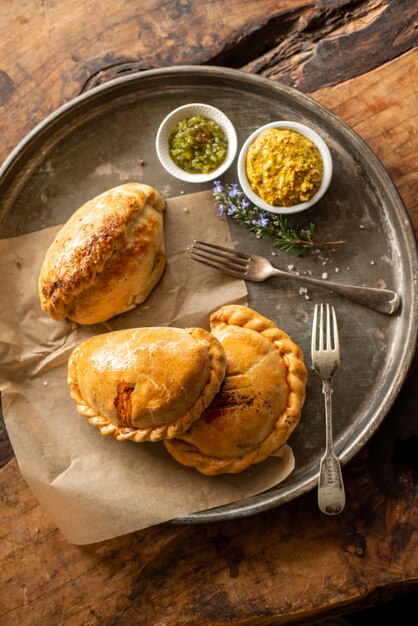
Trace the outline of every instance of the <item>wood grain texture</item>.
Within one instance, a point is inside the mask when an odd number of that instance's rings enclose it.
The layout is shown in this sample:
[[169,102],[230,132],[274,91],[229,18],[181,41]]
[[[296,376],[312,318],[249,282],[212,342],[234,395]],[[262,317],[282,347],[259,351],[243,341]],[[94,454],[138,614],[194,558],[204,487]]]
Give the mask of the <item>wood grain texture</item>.
[[418,15],[418,8],[415,0],[398,0],[394,2],[377,0],[371,1],[341,0],[337,2],[319,2],[305,11],[283,41],[262,56],[249,63],[245,69],[294,86],[306,92],[311,92],[322,87],[332,85],[367,72],[411,49],[417,45],[418,39],[415,26]]
[[276,16],[280,18],[310,4],[308,0],[258,0],[250,5],[238,0],[202,2],[195,0],[142,0],[140,4],[132,0],[122,3],[104,2],[99,8],[94,0],[85,0],[78,4],[70,0],[24,0],[23,2],[3,3],[0,15],[0,102],[4,104],[0,120],[0,161],[31,128],[59,106],[89,87],[118,76],[127,71],[146,69],[177,64],[205,63],[215,58],[224,48],[230,48]]
[[418,233],[418,204],[417,181],[418,145],[418,118],[417,95],[418,73],[418,50],[415,49],[395,60],[388,63],[373,71],[335,86],[314,92],[312,96],[334,112],[350,126],[365,140],[381,161],[395,183],[408,210],[416,233]]
[[[417,358],[399,397],[379,431],[345,471],[348,506],[342,515],[331,519],[318,513],[315,493],[310,493],[288,504],[255,517],[211,525],[185,526],[166,524],[84,548],[69,545],[46,516],[25,485],[4,434],[0,436],[0,606],[0,625],[165,625],[222,626],[229,624],[256,626],[304,623],[378,602],[418,586],[418,444],[415,414],[418,401],[418,362]],[[179,63],[215,63],[236,67],[295,84],[339,115],[369,143],[397,185],[418,233],[418,215],[416,175],[417,141],[416,77],[418,60],[412,28],[415,4],[406,0],[313,2],[266,0],[248,3],[238,0],[209,2],[148,0],[142,2],[104,3],[101,12],[91,0],[78,5],[67,0],[27,1],[3,4],[0,27],[0,160],[40,119],[81,91],[128,71]]]
[[417,17],[417,6],[414,0],[314,0],[259,0],[249,3],[238,0],[201,2],[197,0],[143,0],[139,10],[135,1],[102,4],[99,12],[94,0],[85,0],[78,5],[70,0],[27,0],[17,3],[5,3],[0,15],[0,103],[4,105],[0,113],[0,161],[28,131],[55,109],[88,88],[129,72],[171,65],[209,63],[244,69],[297,86],[307,93],[371,70],[417,45],[417,35],[413,25]]
[[[375,484],[370,488],[368,471],[370,458],[365,451],[346,472],[348,507],[341,517],[324,519],[317,509],[315,493],[309,494],[287,505],[256,517],[220,524],[196,526],[177,526],[166,524],[96,545],[82,548],[70,546],[46,519],[40,508],[25,489],[14,461],[4,469],[6,480],[1,528],[14,529],[2,538],[3,562],[1,573],[0,620],[1,624],[179,624],[207,625],[242,624],[281,624],[344,612],[355,598],[357,605],[389,598],[417,582],[416,551],[404,549],[417,543],[418,533],[416,522],[418,507],[415,499],[390,497]],[[404,472],[393,480],[408,480]]]

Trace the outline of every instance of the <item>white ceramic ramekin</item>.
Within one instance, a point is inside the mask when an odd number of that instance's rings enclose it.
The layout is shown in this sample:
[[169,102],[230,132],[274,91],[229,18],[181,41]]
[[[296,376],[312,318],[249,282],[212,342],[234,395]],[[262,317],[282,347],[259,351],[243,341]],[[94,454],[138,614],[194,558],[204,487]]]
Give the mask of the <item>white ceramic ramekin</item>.
[[[250,135],[243,145],[238,158],[237,172],[240,184],[243,191],[250,201],[257,206],[267,211],[278,214],[289,214],[301,212],[311,207],[320,200],[328,188],[331,180],[333,167],[331,154],[328,147],[323,139],[313,129],[298,122],[286,121],[277,121],[265,125],[259,128]],[[251,187],[247,177],[246,166],[246,155],[250,146],[261,132],[271,128],[275,128],[295,131],[309,139],[319,150],[323,163],[323,174],[321,183],[319,189],[311,199],[305,202],[286,207],[269,205],[256,194]]]
[[[237,149],[237,137],[235,129],[232,123],[226,115],[218,109],[210,105],[198,103],[191,103],[180,107],[174,110],[168,115],[164,119],[159,127],[156,138],[156,149],[160,162],[167,172],[178,179],[186,182],[199,183],[207,182],[215,179],[224,173],[231,165],[236,155]],[[169,155],[169,138],[172,131],[177,124],[184,119],[194,115],[200,115],[213,120],[219,125],[227,137],[228,143],[227,155],[223,163],[215,170],[209,173],[188,173],[176,165]]]

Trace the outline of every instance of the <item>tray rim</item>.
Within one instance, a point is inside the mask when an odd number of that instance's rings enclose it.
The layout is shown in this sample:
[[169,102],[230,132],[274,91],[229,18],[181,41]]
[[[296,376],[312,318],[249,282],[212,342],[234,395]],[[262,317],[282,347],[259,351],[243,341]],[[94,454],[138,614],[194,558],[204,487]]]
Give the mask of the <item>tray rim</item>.
[[[136,72],[122,76],[95,87],[73,98],[52,112],[27,133],[6,158],[0,167],[0,188],[7,180],[31,146],[42,133],[49,130],[65,116],[74,112],[86,102],[126,85],[151,78],[167,76],[208,76],[233,80],[249,86],[254,85],[285,95],[290,99],[295,99],[306,108],[337,126],[362,155],[367,165],[371,165],[396,211],[403,238],[408,242],[403,255],[407,254],[412,278],[410,306],[407,340],[396,371],[396,375],[388,388],[383,401],[367,429],[359,435],[352,445],[341,454],[341,461],[346,464],[367,442],[386,416],[397,397],[409,370],[415,353],[418,337],[418,258],[416,240],[410,216],[395,185],[381,162],[368,145],[349,125],[326,107],[309,96],[293,88],[260,76],[233,69],[216,66],[180,65]],[[283,495],[265,492],[243,500],[204,511],[197,512],[176,518],[173,522],[183,524],[225,520],[249,516],[281,505],[312,489],[317,483],[318,475],[314,475],[308,480],[303,481],[303,476],[295,483],[286,485],[290,488]]]

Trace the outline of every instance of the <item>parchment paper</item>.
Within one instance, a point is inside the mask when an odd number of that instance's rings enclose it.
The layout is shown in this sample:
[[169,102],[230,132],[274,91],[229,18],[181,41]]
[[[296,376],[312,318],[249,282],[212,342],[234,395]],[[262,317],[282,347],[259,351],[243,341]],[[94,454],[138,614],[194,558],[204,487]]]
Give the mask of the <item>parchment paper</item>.
[[294,458],[288,445],[276,456],[237,475],[205,477],[193,469],[184,467],[171,458],[161,442],[138,444],[105,438],[77,412],[66,383],[67,359],[75,345],[90,336],[111,330],[142,326],[200,326],[208,329],[209,314],[226,303],[246,303],[245,283],[190,260],[186,249],[196,238],[231,246],[227,223],[217,217],[210,191],[169,199],[165,216],[165,234],[168,265],[164,276],[147,301],[132,311],[99,325],[83,327],[69,321],[55,322],[41,311],[37,291],[37,280],[45,253],[59,226],[16,238],[0,241],[0,283],[2,287],[0,322],[0,387],[5,421],[22,475],[41,504],[69,541],[78,544],[94,543],[191,513],[239,500],[265,490],[281,481],[294,469]]

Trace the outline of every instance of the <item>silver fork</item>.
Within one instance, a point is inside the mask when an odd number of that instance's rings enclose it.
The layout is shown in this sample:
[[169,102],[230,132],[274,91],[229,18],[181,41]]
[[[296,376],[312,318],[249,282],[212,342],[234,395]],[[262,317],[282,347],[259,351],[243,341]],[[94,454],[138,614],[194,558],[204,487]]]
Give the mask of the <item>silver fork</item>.
[[332,379],[338,367],[340,359],[340,353],[337,321],[334,308],[327,303],[324,316],[324,305],[320,304],[318,315],[318,305],[315,305],[312,332],[311,354],[313,367],[322,380],[323,386],[322,390],[325,398],[326,444],[325,453],[320,462],[320,472],[318,488],[318,504],[321,512],[331,515],[336,515],[344,509],[345,503],[345,494],[340,462],[333,449],[332,421],[332,404],[331,400],[332,388]]
[[189,248],[189,252],[192,259],[213,267],[235,277],[256,282],[263,281],[272,276],[280,276],[324,288],[377,311],[388,314],[394,314],[400,306],[400,297],[393,291],[389,290],[341,284],[300,275],[275,268],[265,257],[244,253],[215,244],[196,240]]

